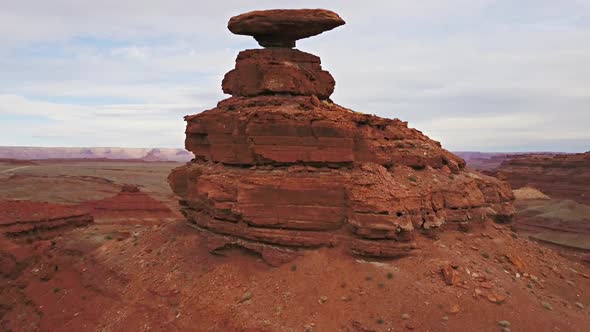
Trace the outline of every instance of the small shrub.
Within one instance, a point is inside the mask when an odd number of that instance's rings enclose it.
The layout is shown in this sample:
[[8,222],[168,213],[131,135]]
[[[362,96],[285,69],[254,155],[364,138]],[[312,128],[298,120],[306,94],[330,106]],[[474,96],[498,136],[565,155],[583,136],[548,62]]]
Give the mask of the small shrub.
[[106,240],[111,240],[114,238],[110,235],[108,235],[104,238],[106,238]]
[[57,287],[56,286],[53,290],[54,293],[58,293],[60,290],[61,289]]
[[370,281],[374,279],[373,278],[372,276],[366,276],[365,279],[366,281]]
[[388,280],[389,279],[393,279],[393,273],[392,272],[388,272],[386,276]]
[[417,181],[416,177],[412,176],[410,176],[409,175],[408,180],[412,182],[417,182]]
[[296,265],[292,265],[291,267],[291,271],[296,271],[297,270],[297,266]]
[[377,324],[381,325],[384,324],[384,320],[381,318],[380,318],[376,320]]
[[490,257],[490,255],[486,252],[482,252],[481,254],[485,259],[489,259]]

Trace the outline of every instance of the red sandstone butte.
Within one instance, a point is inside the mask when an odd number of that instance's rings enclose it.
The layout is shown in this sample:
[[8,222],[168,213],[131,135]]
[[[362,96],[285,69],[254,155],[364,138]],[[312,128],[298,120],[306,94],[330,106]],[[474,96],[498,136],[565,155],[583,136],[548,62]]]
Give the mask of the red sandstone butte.
[[398,119],[388,119],[356,112],[333,103],[327,98],[333,91],[333,79],[319,67],[319,58],[296,50],[281,48],[242,51],[237,59],[236,68],[226,75],[223,84],[224,92],[233,95],[212,109],[186,117],[186,148],[196,156],[193,161],[172,171],[169,177],[171,188],[179,197],[182,213],[208,240],[208,249],[214,253],[227,247],[238,246],[257,252],[270,264],[278,265],[296,257],[301,250],[322,247],[341,247],[354,255],[384,257],[397,257],[407,255],[418,249],[416,237],[446,227],[454,227],[466,231],[490,219],[500,222],[508,222],[514,213],[512,191],[507,183],[466,169],[464,160],[443,149],[440,144]]

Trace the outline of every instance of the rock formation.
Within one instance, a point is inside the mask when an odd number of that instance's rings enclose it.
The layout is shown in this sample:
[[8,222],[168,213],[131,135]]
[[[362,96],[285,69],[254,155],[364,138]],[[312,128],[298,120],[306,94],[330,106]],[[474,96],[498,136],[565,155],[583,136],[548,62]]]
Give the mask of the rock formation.
[[75,207],[64,205],[39,202],[21,201],[9,201],[0,201],[0,234],[10,238],[31,238],[46,237],[57,234],[61,231],[86,225],[93,222],[93,218],[86,210]]
[[214,252],[234,245],[260,253],[269,264],[279,264],[293,258],[301,249],[327,246],[344,248],[353,254],[382,257],[396,257],[409,254],[417,247],[415,237],[442,227],[455,226],[467,231],[472,225],[492,219],[506,223],[513,216],[512,193],[509,185],[496,179],[467,170],[462,159],[441,148],[440,144],[399,120],[358,113],[333,103],[329,98],[335,88],[332,76],[321,68],[320,58],[292,48],[295,40],[315,35],[345,23],[336,14],[325,10],[254,11],[232,18],[228,26],[232,32],[254,36],[262,46],[273,47],[241,51],[237,58],[235,69],[227,73],[223,81],[223,92],[233,95],[213,108],[196,115],[186,116],[186,148],[196,156],[190,163],[174,170],[169,177],[171,188],[181,197],[180,204],[185,217],[207,237],[209,249]]
[[121,190],[117,195],[99,200],[94,200],[83,202],[80,206],[89,211],[98,222],[111,222],[122,223],[142,221],[144,223],[151,221],[155,222],[166,221],[170,221],[178,218],[169,207],[140,190],[137,186],[129,184],[123,184]]

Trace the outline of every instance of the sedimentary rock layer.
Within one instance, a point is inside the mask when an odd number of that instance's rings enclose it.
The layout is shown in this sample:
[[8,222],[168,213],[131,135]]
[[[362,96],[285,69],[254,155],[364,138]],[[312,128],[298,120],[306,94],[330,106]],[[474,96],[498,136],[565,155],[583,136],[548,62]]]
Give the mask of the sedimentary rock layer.
[[408,128],[406,123],[396,119],[392,120],[355,112],[328,102],[319,102],[315,97],[291,97],[262,96],[254,98],[231,98],[219,103],[218,107],[194,116],[187,116],[186,141],[185,147],[198,158],[220,162],[230,165],[262,165],[293,164],[298,163],[324,165],[351,165],[356,162],[371,162],[386,166],[402,164],[419,170],[428,166],[438,169],[444,168],[455,172],[464,167],[464,161],[440,147],[439,143],[431,140],[417,130]]
[[463,160],[442,149],[439,144],[403,122],[354,112],[331,103],[318,103],[309,97],[291,97],[266,96],[253,98],[231,98],[220,103],[216,108],[188,118],[186,147],[197,156],[192,163],[174,170],[168,179],[173,189],[182,198],[181,205],[188,219],[203,229],[252,242],[277,246],[310,248],[343,244],[353,253],[374,256],[399,256],[413,249],[412,239],[415,231],[436,228],[445,223],[466,229],[471,224],[493,218],[503,222],[512,216],[512,194],[509,186],[499,180],[465,170]]
[[36,237],[48,234],[52,234],[57,231],[86,225],[93,222],[93,217],[85,210],[64,205],[37,202],[23,201],[0,201],[0,233],[8,237],[15,237],[32,236]]
[[335,81],[329,72],[322,70],[320,58],[314,55],[297,50],[281,48],[277,49],[258,49],[242,51],[237,57],[235,69],[227,73],[223,79],[222,86],[224,93],[236,96],[243,96],[248,97],[260,95],[277,94],[304,95],[310,96],[314,95],[321,99],[327,99],[334,91]]

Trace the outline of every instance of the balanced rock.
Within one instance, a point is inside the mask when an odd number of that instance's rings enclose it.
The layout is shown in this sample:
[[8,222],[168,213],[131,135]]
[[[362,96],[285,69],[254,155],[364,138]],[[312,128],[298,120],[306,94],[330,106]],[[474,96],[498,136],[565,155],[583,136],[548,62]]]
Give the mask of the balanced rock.
[[[316,58],[313,63],[293,60],[300,51],[280,48],[243,51],[238,58],[235,70],[227,74],[223,86],[232,97],[218,103],[217,107],[185,118],[187,122],[185,147],[196,156],[191,162],[174,170],[169,177],[171,188],[179,197],[182,212],[208,241],[207,247],[214,253],[227,247],[240,246],[259,253],[269,263],[275,265],[288,261],[305,249],[340,246],[352,254],[381,257],[397,257],[409,254],[419,247],[418,237],[424,232],[452,227],[464,230],[490,219],[504,222],[510,220],[514,212],[510,186],[504,182],[469,170],[462,159],[443,149],[440,144],[398,119],[387,119],[352,111],[331,102],[327,97],[332,90],[320,90],[321,71],[317,57],[308,54],[301,58]],[[272,73],[284,88],[253,88],[267,85],[271,81],[259,73]],[[288,84],[281,80],[281,73],[292,81]],[[286,17],[279,15],[271,22],[279,22]],[[315,75],[298,75],[307,71]]]
[[235,34],[253,36],[262,47],[285,47],[290,48],[295,47],[296,40],[306,38],[317,35],[325,31],[331,30],[346,23],[337,14],[331,11],[322,9],[297,9],[293,10],[278,9],[272,10],[254,11],[236,16],[231,18],[228,24],[228,29]]

